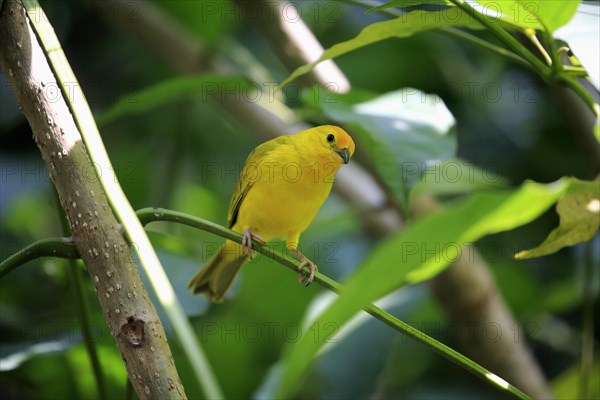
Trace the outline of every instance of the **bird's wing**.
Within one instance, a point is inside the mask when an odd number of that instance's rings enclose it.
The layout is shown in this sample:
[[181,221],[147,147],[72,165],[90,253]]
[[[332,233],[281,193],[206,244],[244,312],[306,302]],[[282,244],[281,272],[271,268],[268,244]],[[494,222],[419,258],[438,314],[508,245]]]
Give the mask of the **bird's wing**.
[[260,168],[261,163],[263,163],[268,154],[278,147],[288,145],[292,143],[291,137],[285,136],[281,136],[264,143],[258,146],[251,152],[246,161],[239,178],[233,195],[230,203],[227,220],[228,227],[231,228],[235,225],[241,205],[248,192],[252,187],[256,180],[251,177],[256,175],[256,168]]

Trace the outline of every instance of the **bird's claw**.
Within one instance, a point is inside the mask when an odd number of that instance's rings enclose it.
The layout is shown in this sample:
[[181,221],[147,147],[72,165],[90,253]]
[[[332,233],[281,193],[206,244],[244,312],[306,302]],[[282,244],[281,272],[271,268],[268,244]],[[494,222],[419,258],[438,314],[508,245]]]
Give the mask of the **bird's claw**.
[[[305,259],[299,264],[297,269],[299,273],[298,279],[299,283],[308,286],[314,279],[315,272],[318,270],[317,265],[307,259]],[[303,269],[306,265],[309,269],[310,273],[309,271],[308,278]],[[306,278],[306,283],[305,281]]]
[[260,236],[254,233],[248,229],[245,229],[243,234],[242,241],[242,248],[246,250],[248,257],[251,259],[253,255],[252,244],[252,239],[256,240],[257,241],[262,244],[266,243],[264,239]]
[[[295,249],[290,249],[290,251],[300,262],[297,268],[297,270],[299,273],[298,279],[299,283],[303,284],[307,287],[314,279],[315,272],[318,271],[316,264],[311,261],[299,251]],[[303,270],[306,265],[309,270],[308,278]]]

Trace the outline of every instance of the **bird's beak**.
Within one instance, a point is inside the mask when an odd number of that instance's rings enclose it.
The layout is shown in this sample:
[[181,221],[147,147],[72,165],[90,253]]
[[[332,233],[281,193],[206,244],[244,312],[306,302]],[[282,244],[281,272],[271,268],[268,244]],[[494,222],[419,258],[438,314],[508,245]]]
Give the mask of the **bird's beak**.
[[345,164],[348,164],[350,157],[349,150],[346,148],[336,151],[342,158],[343,159]]

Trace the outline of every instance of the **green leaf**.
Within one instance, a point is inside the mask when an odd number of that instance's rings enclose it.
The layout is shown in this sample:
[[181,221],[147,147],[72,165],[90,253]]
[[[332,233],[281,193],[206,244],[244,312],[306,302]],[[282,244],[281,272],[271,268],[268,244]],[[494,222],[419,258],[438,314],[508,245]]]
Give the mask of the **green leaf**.
[[366,27],[354,38],[334,45],[325,51],[315,62],[299,67],[279,86],[281,88],[298,77],[309,72],[318,64],[323,61],[334,58],[360,48],[390,38],[401,38],[408,37],[417,33],[445,26],[459,26],[468,27],[474,29],[482,29],[481,25],[471,17],[461,11],[457,8],[453,8],[451,12],[432,12],[420,10],[411,12],[392,20],[375,23]]
[[369,93],[354,91],[347,94],[328,94],[320,98],[310,98],[315,93],[323,93],[317,88],[302,97],[306,103],[316,99],[312,104],[330,118],[351,128],[353,134],[357,136],[361,152],[368,155],[379,176],[398,200],[403,210],[408,208],[408,192],[416,184],[420,182],[422,172],[430,165],[444,161],[454,156],[456,149],[456,141],[452,131],[455,124],[454,118],[441,99],[436,95],[430,95],[412,88],[408,88],[384,94],[379,96]]
[[[572,399],[581,398],[581,387],[583,380],[581,366],[581,362],[576,362],[571,366],[551,381],[551,387],[553,395],[557,399]],[[600,380],[592,377],[594,376],[598,377],[600,374],[600,361],[596,359],[591,368],[590,374],[587,382],[588,386],[588,396],[584,397],[589,399],[600,398]]]
[[424,5],[434,5],[447,6],[451,7],[455,5],[448,0],[393,0],[388,2],[372,8],[366,11],[365,14],[369,14],[375,12],[385,9],[394,8],[404,8],[417,6]]
[[431,193],[437,195],[454,195],[468,193],[484,189],[504,188],[508,187],[508,181],[493,169],[482,169],[477,166],[459,158],[452,158],[445,161],[431,163],[422,173],[422,177],[419,183],[413,187],[411,194],[420,193]]
[[480,7],[476,8],[478,12],[488,16],[497,18],[512,25],[523,28],[540,29],[544,28],[539,19],[543,22],[550,32],[551,32],[564,25],[573,17],[581,0],[523,0],[513,1],[479,0],[478,3],[482,6],[486,8],[485,10]]
[[[531,183],[526,183],[517,191],[499,191],[475,194],[468,201],[427,216],[385,241],[376,248],[362,265],[349,279],[339,298],[322,313],[312,325],[317,326],[327,323],[340,327],[364,306],[406,283],[413,283],[432,277],[457,258],[463,245],[475,241],[485,235],[511,229],[530,222],[551,206],[567,188],[565,180],[546,185]],[[291,397],[304,376],[315,354],[323,344],[309,335],[304,335],[288,352],[285,359],[285,366],[276,398]]]
[[571,183],[568,190],[558,201],[556,208],[560,218],[559,226],[550,233],[543,243],[534,248],[517,253],[514,258],[521,259],[527,259],[552,254],[565,247],[588,241],[595,235],[600,225],[600,175],[593,181],[582,181],[575,178],[570,179]]
[[137,92],[126,95],[119,99],[115,104],[102,114],[96,118],[96,122],[100,125],[108,123],[128,115],[146,113],[153,109],[186,96],[193,95],[201,96],[203,100],[215,95],[218,95],[223,92],[228,93],[239,91],[245,91],[257,86],[251,85],[248,80],[240,76],[233,76],[214,74],[207,74],[197,77],[180,77],[167,80]]

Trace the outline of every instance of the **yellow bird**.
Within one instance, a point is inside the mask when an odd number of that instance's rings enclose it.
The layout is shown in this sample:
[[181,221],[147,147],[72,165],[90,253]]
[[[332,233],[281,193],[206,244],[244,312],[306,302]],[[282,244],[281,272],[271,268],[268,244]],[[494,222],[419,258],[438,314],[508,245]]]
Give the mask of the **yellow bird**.
[[[227,220],[229,228],[243,235],[242,245],[227,240],[220,249],[192,278],[187,286],[195,293],[202,293],[214,302],[220,302],[247,257],[252,257],[252,239],[265,242],[275,238],[283,238],[289,251],[301,262],[298,268],[300,284],[306,279],[306,285],[312,282],[317,266],[297,249],[301,233],[308,227],[330,192],[335,172],[353,156],[355,148],[353,140],[342,128],[326,125],[305,130],[289,136],[281,136],[261,144],[251,152],[246,161],[230,203]],[[307,278],[301,272],[304,266],[308,266],[310,273]]]

